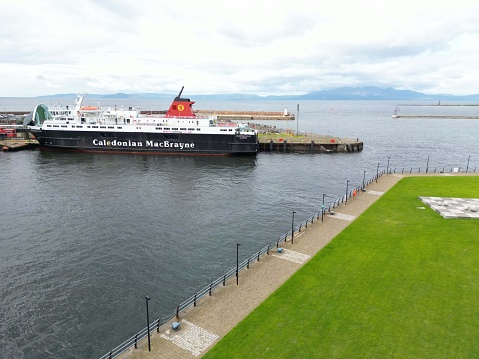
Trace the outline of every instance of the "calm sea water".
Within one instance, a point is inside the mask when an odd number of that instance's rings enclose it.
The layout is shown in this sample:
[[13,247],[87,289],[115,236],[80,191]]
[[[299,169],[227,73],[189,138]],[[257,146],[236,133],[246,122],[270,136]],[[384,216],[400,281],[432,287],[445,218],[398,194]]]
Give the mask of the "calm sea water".
[[[360,139],[366,143],[361,153],[307,155],[264,153],[252,158],[237,158],[83,154],[37,151],[0,154],[0,358],[98,358],[146,326],[145,294],[152,298],[149,304],[151,321],[174,310],[178,304],[236,265],[236,243],[241,243],[240,257],[248,257],[290,229],[292,210],[300,222],[320,209],[323,192],[328,203],[342,196],[348,179],[351,187],[361,185],[364,173],[370,178],[388,165],[400,170],[424,170],[428,160],[430,169],[459,167],[473,170],[479,166],[478,134],[479,120],[441,119],[391,119],[396,102],[346,101],[305,101],[300,103],[299,122],[283,122],[271,123],[279,127]],[[197,109],[283,110],[285,106],[296,113],[297,103],[272,101],[205,103]],[[478,107],[401,107],[401,114],[477,115]],[[0,104],[12,111],[30,109],[38,100],[2,98]],[[164,109],[169,105],[140,102],[132,105],[143,108]],[[102,106],[121,104],[102,102]]]

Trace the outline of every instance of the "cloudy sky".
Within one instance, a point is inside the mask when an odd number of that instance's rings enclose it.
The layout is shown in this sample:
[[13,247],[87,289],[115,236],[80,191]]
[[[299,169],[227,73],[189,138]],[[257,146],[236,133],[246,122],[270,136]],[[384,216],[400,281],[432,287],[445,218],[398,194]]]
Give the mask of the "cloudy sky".
[[346,86],[358,87],[373,86],[406,89],[433,94],[448,93],[458,95],[479,93],[479,0],[238,0],[85,0],[79,1],[57,0],[0,0],[2,14],[0,24],[0,96],[34,96],[65,93],[177,93],[184,84],[186,94],[240,93],[261,95],[298,94]]

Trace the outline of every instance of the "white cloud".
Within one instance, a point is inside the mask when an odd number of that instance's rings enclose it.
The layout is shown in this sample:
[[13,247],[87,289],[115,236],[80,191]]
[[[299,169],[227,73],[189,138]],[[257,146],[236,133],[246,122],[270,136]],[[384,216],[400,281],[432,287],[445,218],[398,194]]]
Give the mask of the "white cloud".
[[437,1],[394,0],[390,1],[356,0],[336,1],[282,0],[274,2],[247,0],[236,2],[213,0],[176,2],[163,0],[116,1],[112,0],[72,2],[56,0],[19,0],[15,2],[0,0],[4,16],[0,30],[0,79],[9,86],[0,87],[0,96],[35,96],[55,93],[176,92],[184,84],[188,93],[250,93],[261,94],[300,93],[342,86],[384,86],[432,93],[477,94],[479,25],[475,18],[479,11],[479,4],[475,0]]

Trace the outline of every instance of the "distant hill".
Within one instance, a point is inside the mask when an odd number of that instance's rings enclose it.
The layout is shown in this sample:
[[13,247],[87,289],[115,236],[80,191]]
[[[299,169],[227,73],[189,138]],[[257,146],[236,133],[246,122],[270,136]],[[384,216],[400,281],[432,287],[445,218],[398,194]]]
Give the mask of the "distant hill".
[[[238,101],[267,100],[293,100],[297,101],[302,100],[424,100],[467,101],[479,101],[479,94],[475,94],[463,96],[458,96],[447,94],[436,94],[432,95],[408,90],[397,90],[393,88],[363,87],[342,87],[337,89],[327,90],[315,91],[300,95],[263,96],[243,94],[191,94],[184,93],[182,97],[191,98],[195,100]],[[114,94],[88,94],[89,97],[98,98],[141,99],[163,100],[168,99],[172,99],[178,94],[152,93],[139,93],[133,94],[118,93]],[[77,94],[58,94],[49,96],[37,96],[40,98],[74,98]]]
[[335,89],[311,92],[303,95],[293,96],[269,96],[268,99],[281,99],[304,100],[430,100],[475,101],[479,101],[479,94],[463,96],[458,96],[447,94],[440,94],[434,95],[426,94],[409,90],[398,90],[391,88],[363,87],[343,87]]

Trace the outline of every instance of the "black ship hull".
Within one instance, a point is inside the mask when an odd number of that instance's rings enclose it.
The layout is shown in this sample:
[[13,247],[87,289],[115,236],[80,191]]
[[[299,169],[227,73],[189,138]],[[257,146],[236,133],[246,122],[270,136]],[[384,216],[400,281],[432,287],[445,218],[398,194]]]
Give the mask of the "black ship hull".
[[140,132],[128,132],[104,131],[100,132],[90,131],[56,130],[32,129],[32,133],[36,136],[41,148],[88,152],[133,153],[167,154],[202,155],[255,155],[258,150],[257,134],[246,135],[241,133],[223,134],[158,133]]

